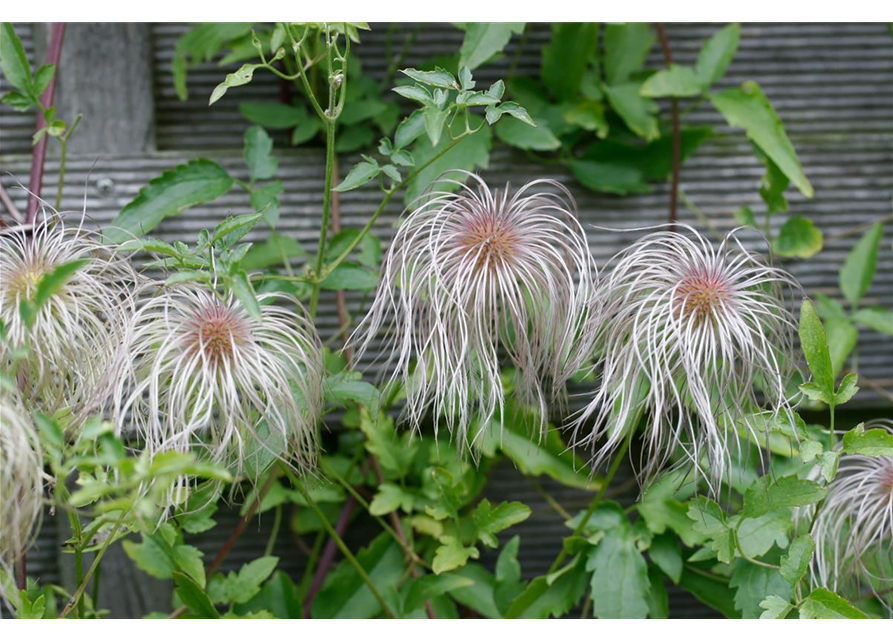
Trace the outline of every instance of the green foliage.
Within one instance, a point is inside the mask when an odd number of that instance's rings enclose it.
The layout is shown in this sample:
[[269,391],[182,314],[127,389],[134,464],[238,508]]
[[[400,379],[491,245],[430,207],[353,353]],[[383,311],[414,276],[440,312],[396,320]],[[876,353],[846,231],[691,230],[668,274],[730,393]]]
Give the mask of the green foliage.
[[178,215],[186,209],[215,199],[227,193],[233,185],[233,180],[219,164],[206,159],[197,159],[168,171],[153,179],[143,188],[132,202],[125,206],[105,231],[104,240],[111,244],[121,243],[131,238],[143,235],[151,231],[166,218]]
[[875,274],[879,249],[883,233],[883,226],[875,223],[856,244],[848,255],[840,272],[840,288],[845,298],[855,309],[870,287]]

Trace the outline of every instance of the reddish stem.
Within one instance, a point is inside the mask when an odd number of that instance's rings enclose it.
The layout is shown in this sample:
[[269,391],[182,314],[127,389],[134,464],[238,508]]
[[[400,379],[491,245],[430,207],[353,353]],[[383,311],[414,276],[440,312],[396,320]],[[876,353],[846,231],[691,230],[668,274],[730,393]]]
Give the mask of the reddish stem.
[[236,542],[242,535],[251,519],[257,511],[265,495],[272,487],[279,475],[273,472],[251,505],[248,511],[240,520],[229,537],[206,570],[206,578],[210,578],[216,571],[230,552]]
[[[678,199],[681,159],[681,141],[680,118],[678,98],[672,97],[671,102],[672,136],[672,180],[669,216],[668,220],[674,228],[677,220]],[[658,34],[667,67],[673,65],[673,58],[667,34],[663,24],[658,21],[655,25]]]
[[[60,59],[67,23],[63,22],[53,22],[47,58],[47,64],[56,65],[56,71],[41,99],[43,110],[38,114],[36,130],[40,132],[47,124],[42,111],[52,107],[59,69],[58,64]],[[32,156],[31,176],[26,223],[31,225],[36,218],[42,186],[48,140],[48,136],[44,135],[34,149]]]

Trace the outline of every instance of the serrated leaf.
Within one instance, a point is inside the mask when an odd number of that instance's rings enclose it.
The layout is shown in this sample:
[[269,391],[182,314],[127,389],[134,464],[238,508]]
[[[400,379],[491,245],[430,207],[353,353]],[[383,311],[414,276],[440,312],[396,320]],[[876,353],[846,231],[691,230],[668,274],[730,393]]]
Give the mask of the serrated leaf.
[[783,578],[792,585],[796,585],[805,575],[809,566],[815,546],[815,542],[809,534],[804,534],[796,539],[791,543],[787,554],[782,556],[780,564],[780,573]]
[[843,438],[843,449],[846,454],[853,455],[862,455],[875,457],[882,456],[888,456],[893,457],[893,434],[884,429],[878,428],[866,430],[861,423],[855,428],[847,432]]
[[436,551],[432,565],[432,569],[435,574],[440,574],[457,568],[465,565],[470,558],[477,559],[481,553],[474,547],[465,547],[458,539],[453,536],[441,536],[439,540],[440,544]]
[[238,573],[231,571],[225,576],[218,574],[212,580],[208,588],[210,599],[214,602],[220,604],[245,603],[252,599],[260,590],[262,585],[273,572],[278,564],[279,558],[272,556],[265,556],[246,564],[241,567]]
[[586,565],[578,555],[570,564],[560,571],[560,575],[540,576],[531,581],[525,590],[514,599],[505,615],[508,618],[546,618],[550,616],[557,618],[563,616],[578,603],[586,591],[587,579]]
[[769,595],[758,604],[763,611],[759,619],[784,619],[795,607],[787,600],[777,595]]
[[295,106],[278,102],[241,102],[239,106],[239,110],[245,118],[251,122],[268,129],[288,129],[296,126],[309,118],[307,110],[303,105]]
[[120,213],[104,231],[104,240],[105,244],[115,244],[149,232],[165,219],[179,214],[187,208],[216,199],[229,191],[233,184],[233,180],[225,170],[215,162],[201,158],[167,171],[160,176],[151,180],[148,185],[142,188],[136,198],[123,208]]
[[819,391],[830,399],[834,397],[834,380],[830,356],[824,329],[811,300],[804,298],[801,308],[799,327],[799,335],[802,349],[807,360],[814,381]]
[[336,187],[333,190],[337,192],[345,192],[359,187],[367,183],[377,177],[381,170],[377,163],[369,162],[360,162],[352,168],[343,181]]
[[619,526],[609,529],[598,545],[589,552],[586,567],[592,573],[590,585],[593,613],[600,618],[633,618],[644,619],[649,613],[648,595],[650,590],[646,561],[636,546],[630,527],[625,521]]
[[259,125],[253,125],[246,130],[244,138],[244,157],[249,170],[252,182],[256,180],[265,180],[274,177],[278,169],[278,159],[272,155],[273,143],[272,139],[266,131]]
[[455,574],[445,575],[427,575],[413,581],[407,594],[404,607],[405,612],[410,612],[423,606],[426,600],[448,593],[456,589],[474,586],[474,580]]
[[435,106],[428,106],[423,109],[425,130],[432,145],[435,146],[439,143],[447,117],[450,113]]
[[419,83],[440,88],[450,89],[454,89],[458,90],[460,88],[458,83],[453,75],[440,67],[435,67],[435,71],[422,71],[411,68],[401,70],[402,73]]
[[745,505],[741,512],[743,518],[755,518],[780,508],[804,506],[818,502],[824,498],[827,493],[827,489],[812,481],[798,478],[794,476],[785,476],[773,482],[767,475],[752,484],[745,493]]
[[838,595],[824,588],[816,588],[804,600],[799,609],[801,619],[867,619],[868,616]]
[[210,619],[216,619],[220,617],[218,612],[207,595],[202,587],[194,580],[183,572],[174,572],[172,576],[176,585],[176,591],[183,603],[196,615],[201,618]]
[[740,559],[735,563],[734,570],[729,585],[736,589],[735,596],[735,605],[745,619],[757,619],[762,615],[763,611],[760,604],[770,595],[774,595],[784,599],[789,599],[793,596],[791,585],[781,578],[778,571],[749,563]]
[[394,149],[399,150],[411,144],[423,134],[425,130],[425,122],[424,111],[420,109],[415,111],[406,118],[398,125],[394,135]]
[[519,502],[503,502],[493,508],[489,500],[483,499],[472,513],[472,518],[475,524],[477,538],[486,545],[492,548],[496,548],[497,544],[496,534],[510,527],[527,519],[531,513],[531,508]]
[[252,285],[244,270],[240,270],[230,276],[229,282],[233,293],[251,317],[258,321],[262,319],[261,309]]

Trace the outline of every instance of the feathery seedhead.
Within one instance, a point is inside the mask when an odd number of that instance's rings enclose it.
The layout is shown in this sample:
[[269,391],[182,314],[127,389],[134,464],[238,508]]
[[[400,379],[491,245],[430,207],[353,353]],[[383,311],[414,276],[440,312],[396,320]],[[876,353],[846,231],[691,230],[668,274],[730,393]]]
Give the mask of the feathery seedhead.
[[[81,227],[68,226],[59,214],[45,214],[34,225],[32,230],[20,227],[0,233],[0,316],[6,328],[8,345],[0,345],[0,356],[9,367],[13,351],[27,346],[28,356],[17,364],[17,377],[25,402],[32,403],[49,415],[63,408],[72,410],[74,422],[102,408],[108,400],[114,371],[110,365],[120,344],[126,322],[134,307],[132,290],[138,278],[127,260],[101,244],[95,236]],[[29,330],[20,312],[22,300],[34,302],[41,280],[60,266],[87,259],[87,265],[77,271],[41,306]]]
[[[811,576],[814,585],[853,596],[861,593],[863,586],[875,593],[887,592],[887,598],[879,598],[893,613],[893,602],[888,591],[893,584],[893,456],[842,455],[837,474],[829,486],[829,491],[816,516],[812,533],[817,545],[811,567]],[[893,420],[875,420],[865,424],[865,429],[882,428],[893,434]],[[805,509],[808,522],[814,509]]]
[[[614,257],[614,269],[604,277],[598,293],[603,305],[594,340],[601,357],[601,387],[573,424],[576,444],[599,447],[592,460],[596,468],[615,451],[642,414],[648,418],[638,476],[642,483],[654,478],[680,444],[688,461],[716,494],[728,472],[732,451],[739,446],[737,428],[758,429],[748,417],[764,406],[772,417],[792,418],[787,389],[796,367],[794,347],[796,321],[785,305],[785,292],[800,289],[792,277],[743,247],[734,230],[716,247],[692,228],[682,224],[679,231],[659,231],[647,235]],[[709,468],[705,473],[700,467],[705,453]],[[759,403],[756,384],[765,400]]]
[[38,440],[32,424],[19,399],[9,392],[1,391],[0,396],[0,565],[12,565],[21,552],[25,551],[31,542],[42,511],[42,457]]
[[204,451],[213,462],[226,464],[237,474],[244,473],[252,458],[266,451],[288,461],[301,472],[313,469],[317,453],[317,430],[322,408],[324,364],[320,340],[298,301],[289,295],[270,293],[259,295],[261,319],[252,318],[232,294],[223,299],[206,287],[189,284],[163,288],[144,302],[134,315],[125,340],[126,361],[114,390],[115,415],[120,431],[126,427],[124,420],[128,413],[151,455],[164,451]]
[[[428,410],[432,408],[436,426],[441,419],[458,441],[472,445],[482,433],[468,434],[475,414],[485,426],[498,411],[502,420],[504,399],[498,351],[502,347],[518,374],[516,385],[520,400],[537,411],[544,427],[548,402],[558,398],[567,378],[577,370],[579,351],[572,348],[588,310],[595,269],[571,194],[556,181],[537,179],[514,193],[491,190],[481,178],[467,172],[447,172],[413,203],[386,254],[379,288],[371,310],[351,338],[360,357],[383,327],[389,330],[386,346],[394,367],[392,381],[402,378],[407,396],[405,414],[416,429]],[[447,192],[446,187],[458,188],[456,193]]]

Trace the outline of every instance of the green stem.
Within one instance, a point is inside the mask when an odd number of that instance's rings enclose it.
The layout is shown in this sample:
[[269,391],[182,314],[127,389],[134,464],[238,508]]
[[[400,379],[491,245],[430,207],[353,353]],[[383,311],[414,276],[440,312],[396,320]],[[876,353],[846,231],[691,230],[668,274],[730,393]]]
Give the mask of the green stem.
[[78,114],[75,119],[71,127],[60,137],[61,147],[61,152],[59,178],[55,206],[57,211],[60,209],[66,172],[67,160],[67,143],[70,136],[74,132],[82,118],[82,114]]
[[299,587],[299,592],[303,600],[311,583],[318,559],[325,541],[326,536],[324,531],[319,531],[315,540]]
[[98,602],[100,587],[101,569],[101,565],[96,568],[94,573],[92,594],[91,596],[93,604],[94,611],[98,609]]
[[[618,469],[627,451],[635,432],[635,425],[630,430],[629,434],[625,439],[612,464],[596,496],[572,534],[572,537],[579,536],[584,530],[604,496],[606,491]],[[548,572],[550,574],[557,570],[568,555],[567,550],[563,548],[561,552],[551,566]]]
[[[76,583],[79,585],[84,582],[83,552],[80,548],[80,542],[78,542],[74,552],[75,554],[75,561]],[[79,598],[77,602],[76,613],[76,618],[84,618],[85,609],[83,599]]]
[[309,311],[311,319],[315,317],[321,288],[323,268],[325,261],[325,252],[329,228],[329,219],[331,210],[332,190],[332,180],[335,156],[335,121],[326,119],[326,160],[325,187],[322,218],[315,272],[315,280],[312,289]]
[[79,606],[83,594],[91,578],[97,570],[102,558],[117,534],[127,514],[124,511],[115,524],[109,535],[97,553],[86,574],[74,594],[58,617],[65,618],[77,604]]
[[271,556],[280,530],[282,518],[282,506],[278,505],[275,510],[273,526],[265,549],[265,556]]
[[333,539],[341,552],[349,563],[356,571],[362,581],[364,582],[379,604],[387,617],[393,619],[396,617],[391,609],[365,570],[332,526],[325,514],[322,512],[313,500],[302,483],[298,483],[296,487],[304,497],[311,509],[316,513],[328,535]]
[[833,404],[829,404],[830,418],[829,441],[829,451],[833,451],[836,443],[835,428],[835,405]]
[[[424,567],[430,570],[430,564],[416,554],[414,549],[410,547],[406,540],[398,534],[396,530],[387,523],[384,519],[379,516],[373,515],[373,517],[379,524],[401,547],[411,561]],[[347,491],[351,494],[364,509],[372,515],[370,511],[371,505],[350,483],[331,468],[325,470],[326,475],[334,479]]]
[[421,173],[425,169],[453,148],[463,139],[477,132],[480,129],[467,130],[455,138],[433,157],[420,166],[390,190],[386,194],[376,211],[362,230],[354,238],[336,259],[328,265],[322,279],[329,274],[343,262],[356,248],[365,236],[372,228],[393,196]]

